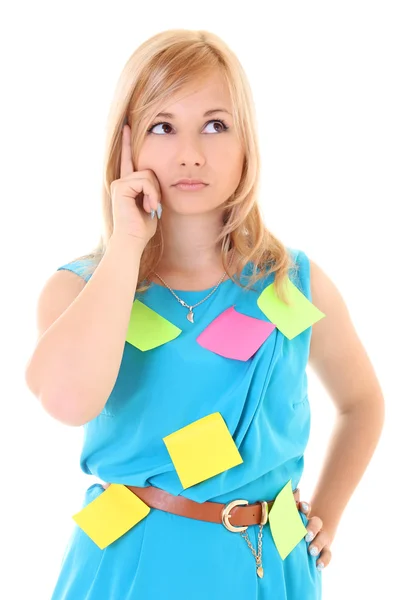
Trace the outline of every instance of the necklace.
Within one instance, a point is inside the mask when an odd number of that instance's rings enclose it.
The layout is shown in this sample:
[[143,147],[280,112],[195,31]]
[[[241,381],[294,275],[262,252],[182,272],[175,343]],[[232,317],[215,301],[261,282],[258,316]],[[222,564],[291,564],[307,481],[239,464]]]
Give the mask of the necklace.
[[[194,323],[194,314],[193,309],[205,301],[216,291],[227,273],[226,270],[216,285],[213,289],[204,299],[197,303],[191,306],[189,305],[180,298],[177,295],[164,280],[159,274],[154,271],[153,272],[166,286],[175,297],[181,305],[189,309],[189,311],[187,315],[187,319],[192,323]],[[234,254],[233,252],[230,260],[229,265],[231,265],[233,258]]]

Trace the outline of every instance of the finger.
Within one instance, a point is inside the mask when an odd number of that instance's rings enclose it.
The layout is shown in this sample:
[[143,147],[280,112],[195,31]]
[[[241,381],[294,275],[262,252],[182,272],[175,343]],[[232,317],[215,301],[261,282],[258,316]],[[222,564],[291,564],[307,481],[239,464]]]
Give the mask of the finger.
[[300,502],[300,508],[301,512],[302,512],[307,516],[309,513],[311,509],[311,507],[310,503],[303,501],[304,502]]
[[313,556],[318,556],[322,550],[322,549],[330,547],[331,541],[326,531],[322,529],[315,537],[312,541],[308,548],[309,553]]
[[120,178],[126,177],[134,172],[132,157],[131,138],[131,130],[129,125],[124,125],[122,132],[121,160],[120,173]]
[[313,540],[317,534],[322,528],[323,524],[322,520],[318,517],[316,516],[312,516],[308,521],[307,526],[306,528],[308,532],[306,536],[305,537],[306,541],[309,542]]
[[147,197],[148,208],[149,212],[152,210],[156,211],[158,207],[160,200],[160,189],[158,181],[155,177],[153,173],[149,170],[149,175],[143,178],[142,183],[143,187],[144,201]]
[[158,179],[154,171],[150,169],[146,169],[142,172],[144,172],[149,183],[151,187],[147,188],[144,191],[149,197],[150,208],[157,211],[158,206],[161,201],[161,187]]
[[151,207],[149,202],[149,198],[147,194],[144,194],[143,197],[143,208],[148,212],[152,211],[151,210]]
[[144,202],[143,202],[145,210],[149,213],[151,214],[151,213],[154,209],[152,208],[152,204],[154,204],[154,200],[152,203],[151,201],[151,197],[148,197],[150,196],[146,194],[144,197]]
[[[136,173],[126,180],[126,183],[134,193],[135,200],[138,207],[143,207],[144,210],[150,213],[154,205],[154,210],[156,210],[158,203],[158,195],[157,190],[154,186],[152,180],[146,176],[142,177],[138,177]],[[126,192],[124,196],[127,196]]]
[[331,561],[332,556],[332,552],[329,548],[325,547],[326,548],[323,548],[320,556],[317,560],[316,562],[316,566],[318,570],[322,570],[328,566]]

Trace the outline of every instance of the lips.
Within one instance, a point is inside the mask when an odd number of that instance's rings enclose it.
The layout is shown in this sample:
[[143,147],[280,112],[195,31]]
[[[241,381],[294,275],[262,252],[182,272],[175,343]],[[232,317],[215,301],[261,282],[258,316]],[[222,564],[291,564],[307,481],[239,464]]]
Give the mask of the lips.
[[196,179],[180,179],[182,180],[178,180],[174,185],[183,184],[191,185],[200,184],[207,185],[204,181]]
[[195,191],[204,189],[207,185],[208,184],[202,183],[189,183],[191,184],[185,183],[178,183],[174,186],[177,190],[190,191]]

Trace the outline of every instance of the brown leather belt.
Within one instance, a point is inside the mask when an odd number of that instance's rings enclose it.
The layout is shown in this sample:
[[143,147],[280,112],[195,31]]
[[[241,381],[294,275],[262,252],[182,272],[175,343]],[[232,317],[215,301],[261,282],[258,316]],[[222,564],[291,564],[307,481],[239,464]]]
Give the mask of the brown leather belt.
[[[154,486],[140,487],[125,485],[148,506],[154,508],[177,515],[193,519],[223,524],[228,530],[236,532],[243,531],[250,525],[266,524],[268,518],[268,514],[274,503],[274,500],[266,501],[260,501],[254,504],[249,504],[247,500],[234,500],[226,504],[207,501],[202,504],[181,496],[176,496]],[[299,509],[299,503],[300,491],[297,487],[293,492],[295,502]]]

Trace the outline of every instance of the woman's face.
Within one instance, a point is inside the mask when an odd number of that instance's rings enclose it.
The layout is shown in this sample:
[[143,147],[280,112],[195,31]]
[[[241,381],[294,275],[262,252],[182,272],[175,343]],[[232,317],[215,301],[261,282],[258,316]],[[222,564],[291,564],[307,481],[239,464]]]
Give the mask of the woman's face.
[[[228,89],[221,75],[217,72],[200,84],[192,84],[179,94],[179,100],[174,100],[162,109],[162,113],[170,113],[170,115],[160,115],[153,121],[161,123],[157,125],[151,124],[138,157],[137,170],[152,169],[161,185],[162,202],[169,210],[181,214],[199,214],[214,210],[222,205],[234,192],[240,182],[244,159],[244,155],[237,133],[233,127],[232,107]],[[203,180],[208,185],[196,191],[181,190],[173,185],[182,178]],[[208,115],[204,113],[216,109],[225,109]]]

